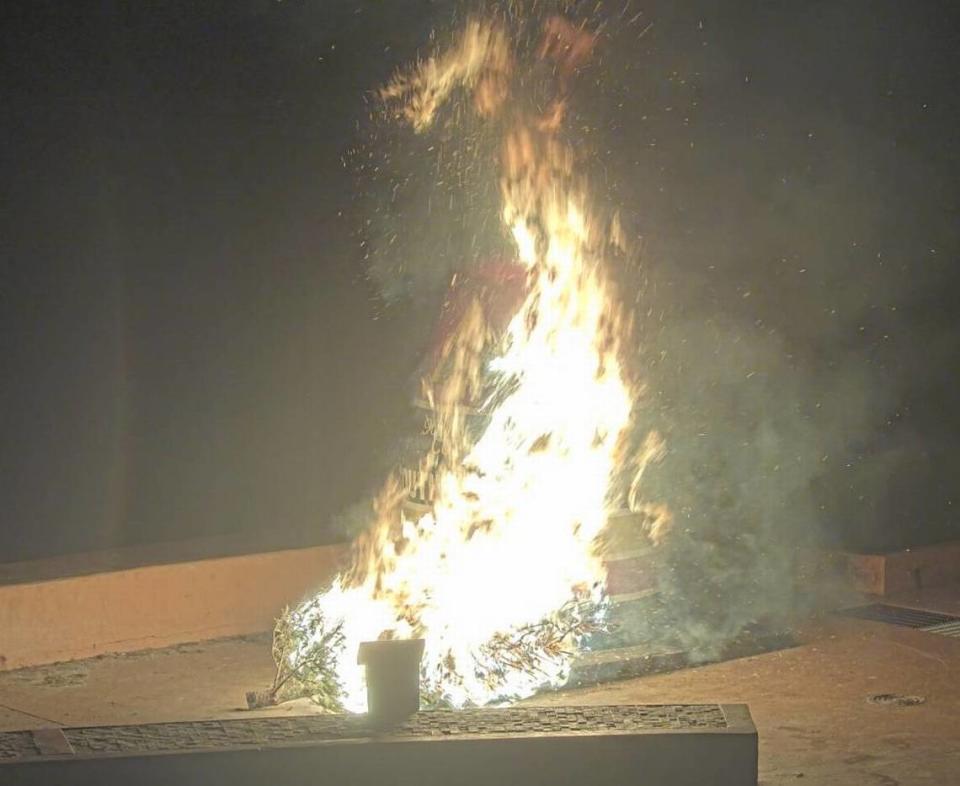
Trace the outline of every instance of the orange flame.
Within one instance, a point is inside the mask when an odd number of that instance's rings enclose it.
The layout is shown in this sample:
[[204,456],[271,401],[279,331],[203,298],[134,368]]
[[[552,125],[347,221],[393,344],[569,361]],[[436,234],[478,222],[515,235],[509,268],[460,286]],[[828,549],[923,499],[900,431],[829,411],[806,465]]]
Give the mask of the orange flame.
[[[423,680],[428,690],[456,705],[483,704],[499,696],[522,696],[565,679],[578,641],[572,632],[546,650],[531,668],[484,669],[479,666],[491,642],[506,640],[574,602],[601,599],[606,572],[594,546],[612,511],[611,481],[621,463],[637,392],[628,382],[620,361],[621,341],[630,328],[603,273],[602,256],[610,238],[591,211],[588,190],[575,173],[576,155],[557,135],[566,111],[562,95],[541,114],[516,116],[507,124],[501,152],[501,217],[530,281],[526,298],[502,337],[494,336],[479,307],[472,308],[443,349],[445,375],[424,381],[425,393],[436,411],[444,456],[428,458],[441,463],[436,498],[429,512],[414,518],[403,507],[404,489],[392,478],[378,498],[376,521],[355,543],[353,563],[318,600],[324,619],[342,621],[346,646],[336,659],[347,709],[362,709],[366,700],[363,674],[354,654],[361,640],[426,637]],[[473,19],[447,50],[397,76],[382,92],[383,99],[400,104],[399,114],[419,132],[431,127],[442,103],[460,88],[471,90],[475,111],[486,117],[507,113],[509,84],[518,61],[506,32],[495,22]],[[562,94],[565,82],[592,52],[595,36],[557,17],[548,20],[538,56],[555,60]],[[478,439],[468,435],[464,403],[476,399],[489,422]],[[628,494],[633,508],[642,509],[636,486],[643,468],[660,450],[656,440],[647,444],[636,466],[636,482]],[[667,526],[668,513],[650,508],[656,527]],[[485,365],[491,346],[496,348],[495,358]]]

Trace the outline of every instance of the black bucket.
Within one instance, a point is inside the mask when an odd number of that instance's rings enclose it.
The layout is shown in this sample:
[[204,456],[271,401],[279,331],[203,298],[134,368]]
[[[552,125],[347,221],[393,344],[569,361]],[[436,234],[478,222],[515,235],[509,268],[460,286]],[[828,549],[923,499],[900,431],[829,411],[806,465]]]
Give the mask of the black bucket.
[[372,721],[388,724],[398,722],[419,710],[420,698],[420,665],[425,643],[423,639],[362,642],[358,651],[358,664],[365,665],[367,692],[368,715]]

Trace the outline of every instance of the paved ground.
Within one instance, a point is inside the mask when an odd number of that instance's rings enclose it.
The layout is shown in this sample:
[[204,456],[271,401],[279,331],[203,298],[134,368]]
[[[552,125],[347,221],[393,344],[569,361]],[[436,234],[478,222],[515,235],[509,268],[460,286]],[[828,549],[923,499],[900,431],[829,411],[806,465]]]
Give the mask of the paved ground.
[[[801,635],[804,645],[774,653],[662,675],[538,697],[537,703],[605,704],[609,703],[748,702],[761,736],[760,769],[762,784],[843,784],[881,786],[960,783],[960,639],[845,618],[829,617],[810,625]],[[52,725],[114,724],[251,715],[243,709],[245,690],[268,684],[272,668],[266,639],[250,638],[199,644],[0,674],[0,731]],[[960,612],[959,587],[900,600],[936,610]],[[870,703],[867,698],[876,693],[923,697],[923,703],[909,706]],[[311,712],[310,705],[297,703],[258,714],[291,714]]]
[[[874,784],[881,786],[960,783],[960,640],[876,624],[846,621],[819,629],[819,636],[805,646],[750,658],[574,692],[542,700],[581,703],[688,701],[747,702],[759,731],[761,783],[768,784],[794,783],[801,778],[805,784]],[[904,707],[870,704],[867,697],[881,692],[924,697],[924,704]]]

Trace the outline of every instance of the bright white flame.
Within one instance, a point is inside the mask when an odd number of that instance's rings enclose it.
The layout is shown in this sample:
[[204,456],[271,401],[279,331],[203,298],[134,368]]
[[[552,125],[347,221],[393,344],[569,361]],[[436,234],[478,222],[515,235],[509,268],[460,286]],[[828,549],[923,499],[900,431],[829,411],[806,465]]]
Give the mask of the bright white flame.
[[[589,213],[584,189],[571,185],[571,152],[534,124],[519,123],[505,141],[502,194],[504,227],[515,242],[518,257],[530,274],[525,302],[513,318],[490,370],[500,382],[482,407],[489,424],[474,443],[462,427],[462,394],[478,362],[465,348],[477,337],[455,336],[452,352],[462,351],[452,395],[438,403],[449,424],[445,438],[458,442],[460,461],[442,468],[433,509],[415,521],[398,505],[389,505],[356,548],[354,570],[338,577],[317,603],[326,622],[343,622],[344,648],[335,655],[347,709],[364,710],[366,701],[363,668],[355,663],[359,642],[385,637],[425,637],[424,687],[456,705],[486,703],[500,696],[522,696],[565,679],[577,640],[569,636],[534,668],[508,668],[493,676],[479,665],[490,642],[539,623],[572,602],[600,598],[606,572],[593,547],[610,514],[609,492],[635,399],[617,357],[624,322],[602,274],[598,251],[604,244]],[[414,90],[406,112],[424,112],[422,127],[434,117],[438,95],[448,95],[455,80],[483,83],[485,63],[493,63],[499,79],[510,55],[486,53],[482,46],[505,46],[505,38],[498,30],[470,25],[459,48],[394,84],[395,95]]]

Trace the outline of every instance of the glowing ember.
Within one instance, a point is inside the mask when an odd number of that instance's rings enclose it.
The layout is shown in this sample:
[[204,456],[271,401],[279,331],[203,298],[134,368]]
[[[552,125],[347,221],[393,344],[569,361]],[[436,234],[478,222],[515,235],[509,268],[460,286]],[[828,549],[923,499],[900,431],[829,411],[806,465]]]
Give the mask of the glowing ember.
[[[638,460],[623,456],[636,395],[620,366],[620,342],[629,330],[604,275],[600,258],[611,241],[605,228],[591,213],[587,190],[575,174],[575,154],[558,136],[565,113],[565,83],[594,47],[595,37],[565,20],[548,19],[534,56],[554,63],[558,94],[545,110],[528,114],[509,106],[508,95],[519,57],[499,23],[472,19],[450,49],[399,76],[381,93],[418,132],[429,128],[443,102],[458,90],[470,90],[475,112],[505,128],[501,159],[502,221],[528,274],[527,296],[503,335],[496,335],[476,303],[444,346],[438,372],[424,382],[424,392],[436,411],[440,449],[424,460],[439,468],[436,496],[430,511],[417,518],[403,508],[404,489],[391,478],[378,500],[376,522],[355,543],[352,568],[301,609],[318,622],[313,639],[341,625],[332,656],[346,709],[361,710],[366,706],[363,670],[356,662],[359,642],[384,638],[426,638],[422,682],[427,697],[459,706],[530,694],[543,685],[562,683],[582,636],[601,613],[605,572],[595,546],[615,503],[612,490],[618,467],[635,460],[637,473],[659,452],[659,442],[646,443]],[[481,435],[467,433],[465,404],[470,403],[487,418]],[[637,499],[635,483],[627,496]]]

